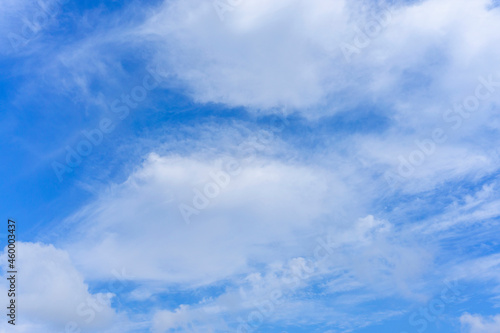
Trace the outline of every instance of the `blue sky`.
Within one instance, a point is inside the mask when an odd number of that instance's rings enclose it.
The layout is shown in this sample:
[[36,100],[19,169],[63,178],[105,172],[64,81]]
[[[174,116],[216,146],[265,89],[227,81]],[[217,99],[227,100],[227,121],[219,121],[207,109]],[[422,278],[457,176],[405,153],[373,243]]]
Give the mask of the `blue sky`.
[[[290,333],[301,332],[500,333],[500,149],[500,65],[500,14],[497,1],[239,0],[92,1],[0,0],[0,91],[1,213],[17,221],[19,277],[18,322],[14,328],[3,319],[0,332],[251,332]],[[6,295],[6,249],[0,255],[2,279],[0,294]]]

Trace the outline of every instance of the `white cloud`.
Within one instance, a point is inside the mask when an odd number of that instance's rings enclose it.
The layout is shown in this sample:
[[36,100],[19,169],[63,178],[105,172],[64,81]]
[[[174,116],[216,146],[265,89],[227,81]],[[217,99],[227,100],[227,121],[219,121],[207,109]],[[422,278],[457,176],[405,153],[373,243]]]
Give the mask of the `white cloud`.
[[[452,274],[458,278],[471,281],[494,282],[497,286],[500,285],[500,254],[496,253],[494,254],[488,255],[480,257],[465,261],[465,260],[459,265],[453,268]],[[495,291],[491,290],[493,292]]]
[[[418,100],[419,110],[413,108],[406,116],[415,122],[422,122],[422,113],[431,118],[435,116],[425,111],[426,105],[442,103],[443,97],[452,101],[464,94],[478,76],[498,72],[498,65],[493,61],[498,55],[498,50],[489,46],[498,42],[498,10],[488,10],[488,1],[464,1],[438,0],[407,4],[390,5],[391,14],[383,21],[379,17],[386,7],[382,4],[377,8],[372,4],[361,1],[353,5],[343,1],[288,1],[270,2],[255,0],[247,0],[224,14],[225,20],[221,22],[211,2],[191,0],[187,1],[167,1],[140,28],[128,32],[151,41],[158,51],[155,61],[177,75],[178,79],[186,84],[195,99],[202,102],[216,102],[236,106],[267,108],[284,105],[302,109],[306,115],[313,116],[334,112],[349,104],[358,103],[360,96],[365,96],[367,101],[373,97],[395,106]],[[366,31],[376,16],[384,26],[353,57],[350,63],[346,62],[340,48],[341,43],[352,43],[359,34],[357,28]],[[396,95],[406,85],[413,92],[410,96]],[[426,95],[428,88],[441,94]],[[440,101],[432,96],[440,95]],[[397,112],[406,112],[403,107]]]
[[[234,106],[271,107],[289,105],[296,107],[308,106],[316,103],[326,95],[325,87],[331,73],[325,69],[329,60],[322,49],[316,46],[318,40],[337,31],[338,21],[344,21],[342,14],[343,0],[336,3],[320,1],[306,5],[298,1],[267,2],[263,1],[246,1],[233,12],[227,14],[228,19],[222,24],[210,0],[209,1],[165,2],[160,11],[149,19],[139,30],[140,35],[151,38],[158,48],[157,63],[166,66],[176,74],[181,81],[187,84],[195,99],[201,102],[219,102]],[[316,25],[316,18],[326,25]]]
[[[102,277],[110,275],[108,267],[126,267],[129,274],[138,279],[158,279],[168,283],[207,283],[248,270],[250,264],[292,256],[304,246],[300,242],[300,233],[311,232],[323,217],[346,205],[354,205],[347,199],[351,196],[342,181],[320,169],[312,169],[293,163],[286,165],[275,160],[257,159],[251,161],[238,160],[241,164],[241,174],[232,174],[220,160],[192,157],[159,156],[152,153],[143,166],[133,173],[125,183],[117,185],[72,219],[77,225],[77,229],[68,239],[68,244],[64,245],[89,276]],[[207,193],[219,187],[210,175],[213,171],[222,182],[228,182],[213,199],[207,198],[208,206],[200,208],[192,200],[204,201],[196,191]],[[180,211],[180,204],[198,212],[190,216],[191,223],[187,225]],[[109,253],[102,257],[97,253]]]
[[462,325],[462,332],[469,333],[496,333],[500,331],[500,315],[492,316],[485,317],[477,314],[473,314],[465,313],[460,317],[460,321]]
[[[33,332],[34,327],[39,332],[51,332],[73,326],[86,332],[102,329],[108,327],[116,317],[116,313],[111,307],[112,293],[94,293],[90,292],[82,274],[76,270],[67,252],[56,248],[54,246],[37,243],[16,242],[18,275],[16,284],[18,289],[17,299],[18,303],[17,314],[18,332]],[[1,293],[7,294],[6,276],[10,275],[6,273],[2,276]],[[5,250],[0,257],[4,271],[7,271],[7,256]],[[7,325],[4,319],[1,325]]]
[[[311,325],[318,324],[339,326],[346,328],[362,327],[401,313],[388,311],[371,316],[361,316],[354,310],[355,306],[378,297],[389,297],[394,295],[412,298],[418,298],[414,289],[419,288],[413,285],[424,272],[431,266],[429,252],[414,246],[411,249],[402,245],[389,239],[393,237],[391,225],[386,221],[375,219],[372,215],[354,222],[354,226],[348,226],[343,230],[337,226],[335,232],[316,244],[317,251],[312,249],[307,258],[295,257],[284,263],[269,263],[265,268],[249,274],[243,279],[233,280],[233,286],[217,297],[204,300],[197,304],[183,305],[175,310],[160,310],[155,315],[155,327],[158,332],[162,332],[189,327],[211,331],[227,330],[225,324],[235,328],[241,326],[242,320],[251,326],[259,326],[262,321],[277,323],[293,321],[297,324]],[[302,290],[316,284],[320,290],[321,297],[311,297],[310,291],[305,292],[310,297],[303,297]],[[349,288],[337,288],[339,281],[352,278],[357,283],[351,283]],[[258,310],[264,317],[258,320],[251,314]],[[236,321],[236,317],[244,319]]]

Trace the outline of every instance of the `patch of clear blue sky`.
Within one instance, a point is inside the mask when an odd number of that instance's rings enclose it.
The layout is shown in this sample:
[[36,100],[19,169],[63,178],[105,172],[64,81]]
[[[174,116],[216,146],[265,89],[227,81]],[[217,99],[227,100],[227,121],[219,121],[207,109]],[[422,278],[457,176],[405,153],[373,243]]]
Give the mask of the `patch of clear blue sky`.
[[111,13],[120,10],[125,3],[120,1],[80,1],[65,3],[56,13],[55,19],[56,23],[48,25],[37,34],[37,40],[30,42],[18,52],[10,53],[0,59],[0,109],[0,151],[2,155],[0,170],[2,175],[0,209],[21,222],[20,235],[32,225],[40,222],[44,223],[53,218],[61,217],[68,213],[88,195],[74,188],[72,182],[54,183],[52,170],[48,167],[50,160],[45,157],[67,141],[68,135],[91,120],[82,116],[82,112],[75,103],[67,98],[67,92],[59,91],[45,82],[43,77],[37,77],[32,73],[47,60],[44,48],[38,49],[40,40],[45,47],[59,49],[67,43],[78,38],[78,32],[82,30],[76,24],[77,18],[90,9],[97,9]]

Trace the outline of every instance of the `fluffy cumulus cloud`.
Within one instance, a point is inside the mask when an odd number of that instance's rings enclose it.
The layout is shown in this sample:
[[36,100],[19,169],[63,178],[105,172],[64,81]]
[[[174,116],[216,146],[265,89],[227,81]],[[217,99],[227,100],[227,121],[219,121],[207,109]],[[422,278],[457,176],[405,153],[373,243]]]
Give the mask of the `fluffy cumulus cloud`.
[[460,320],[462,327],[463,332],[472,333],[492,333],[500,331],[500,315],[487,317],[484,317],[480,315],[474,315],[467,313],[461,316]]
[[[320,169],[313,170],[300,165],[284,164],[278,161],[254,158],[250,159],[203,160],[199,157],[162,157],[153,153],[137,171],[122,184],[116,186],[101,198],[67,223],[77,223],[75,233],[67,247],[82,267],[98,276],[109,273],[108,266],[126,267],[130,274],[140,279],[159,279],[166,282],[195,284],[212,282],[247,270],[251,262],[263,262],[291,255],[300,242],[296,237],[315,226],[327,215],[347,204],[345,195],[348,191],[342,181]],[[99,256],[98,253],[109,253],[109,256]],[[160,246],[165,250],[155,251]]]
[[[140,33],[149,37],[157,43],[159,50],[156,60],[160,65],[166,65],[173,69],[181,81],[186,83],[196,99],[203,102],[217,102],[235,106],[271,107],[285,104],[300,107],[315,104],[323,98],[330,83],[332,73],[326,70],[330,61],[329,57],[322,48],[322,43],[332,43],[331,39],[326,37],[335,33],[345,20],[343,13],[345,4],[341,1],[337,2],[318,1],[311,6],[301,1],[279,1],[275,2],[255,1],[243,2],[233,10],[221,12],[219,8],[211,2],[197,1],[177,2],[165,2],[159,13],[150,18],[141,28]],[[225,19],[222,23],[220,16]]]
[[[22,320],[17,319],[17,327],[19,332],[26,332],[83,331],[87,332],[105,330],[113,323],[117,315],[111,307],[111,302],[114,294],[110,292],[102,293],[91,293],[82,275],[74,266],[67,252],[50,245],[37,243],[17,242],[17,248],[18,258],[16,262],[18,269],[21,273],[17,275],[17,314],[23,318]],[[9,275],[7,265],[7,252],[5,249],[1,256],[4,273],[2,277],[2,294],[6,294],[10,286],[8,279]],[[2,330],[13,327],[2,321]]]
[[[443,107],[443,97],[452,102],[470,92],[479,75],[494,74],[498,81],[499,67],[493,60],[498,56],[498,50],[489,46],[498,42],[498,11],[489,9],[489,1],[466,1],[436,0],[409,4],[402,2],[391,3],[354,1],[242,1],[232,6],[222,1],[211,2],[192,0],[188,1],[168,1],[135,32],[151,40],[158,49],[155,62],[172,70],[199,101],[223,103],[233,106],[246,106],[260,108],[284,105],[300,108],[309,116],[337,112],[347,105],[359,102],[360,97],[368,101],[374,98],[387,102],[400,113],[411,112],[413,120],[418,121],[423,114],[435,117],[434,107]],[[426,95],[425,90],[430,88],[441,93],[438,101],[433,95]],[[410,96],[396,93],[406,88],[413,91]],[[409,105],[409,101],[419,101],[418,107]]]
[[[403,245],[398,241],[390,240],[392,228],[391,223],[368,216],[354,222],[352,226],[318,238],[305,257],[295,257],[281,262],[277,261],[267,266],[265,270],[249,273],[234,286],[215,298],[205,299],[197,304],[189,305],[180,305],[176,310],[161,310],[154,315],[154,330],[158,332],[167,332],[171,330],[185,330],[189,328],[213,332],[223,331],[231,327],[239,333],[261,328],[266,321],[277,322],[289,320],[297,316],[306,316],[308,324],[322,324],[339,325],[347,329],[363,326],[400,314],[400,311],[379,312],[370,318],[363,318],[355,313],[354,307],[370,299],[395,295],[406,297],[417,297],[412,293],[413,283],[428,269],[428,264],[432,259],[429,252],[415,245],[411,248]],[[315,286],[323,296],[315,299],[312,297],[302,298],[304,291],[311,286]],[[325,302],[324,295],[336,296]],[[318,309],[322,309],[322,313],[318,313]]]

